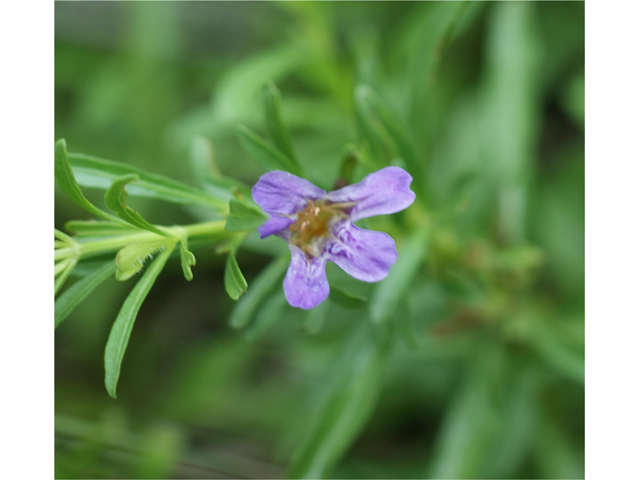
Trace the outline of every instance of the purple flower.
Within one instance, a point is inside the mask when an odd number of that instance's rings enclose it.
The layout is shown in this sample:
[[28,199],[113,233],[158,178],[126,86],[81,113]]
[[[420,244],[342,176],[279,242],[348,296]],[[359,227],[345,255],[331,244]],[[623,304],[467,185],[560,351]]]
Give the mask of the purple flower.
[[355,226],[354,221],[372,216],[396,213],[410,206],[416,197],[410,189],[411,177],[403,168],[391,166],[368,175],[360,182],[328,193],[304,179],[283,171],[274,171],[264,174],[252,188],[252,198],[271,217],[258,229],[261,239],[274,234],[286,240],[291,251],[291,262],[284,280],[284,292],[289,303],[296,308],[311,309],[324,301],[329,293],[329,284],[325,273],[326,260],[332,261],[354,278],[367,282],[376,282],[385,278],[397,258],[397,253],[394,240],[386,233],[362,229]]

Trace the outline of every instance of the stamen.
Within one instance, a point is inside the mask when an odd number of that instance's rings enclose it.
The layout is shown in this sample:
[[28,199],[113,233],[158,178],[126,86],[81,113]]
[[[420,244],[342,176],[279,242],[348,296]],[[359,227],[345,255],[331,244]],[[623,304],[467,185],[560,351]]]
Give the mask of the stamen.
[[322,249],[330,234],[329,227],[336,217],[341,218],[347,216],[342,210],[333,205],[322,202],[315,202],[309,201],[307,207],[298,213],[297,222],[290,226],[291,235],[290,242],[298,247],[309,257],[318,256],[322,253]]

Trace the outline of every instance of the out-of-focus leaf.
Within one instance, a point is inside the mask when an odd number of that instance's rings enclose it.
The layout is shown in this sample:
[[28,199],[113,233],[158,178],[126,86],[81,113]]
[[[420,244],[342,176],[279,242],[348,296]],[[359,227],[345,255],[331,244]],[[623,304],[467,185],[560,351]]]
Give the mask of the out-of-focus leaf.
[[413,143],[406,127],[402,126],[390,110],[369,86],[361,85],[356,89],[356,102],[363,118],[367,118],[369,125],[368,130],[376,130],[381,137],[381,141],[388,145],[391,157],[399,156],[406,162],[407,170],[412,174],[419,191],[426,192],[424,159],[420,158]]
[[585,474],[584,467],[584,457],[572,443],[570,438],[558,425],[556,420],[548,415],[543,413],[537,425],[538,438],[535,444],[535,454],[537,462],[540,466],[541,478],[584,478]]
[[293,164],[297,164],[296,156],[292,145],[291,136],[288,128],[283,119],[280,93],[273,82],[267,82],[263,88],[263,97],[265,108],[266,125],[272,140],[278,149],[288,157]]
[[476,356],[471,364],[466,380],[450,406],[440,431],[435,454],[427,474],[427,478],[473,478],[481,470],[491,449],[493,441],[496,437],[500,424],[496,414],[499,410],[495,409],[492,388],[501,375],[501,371],[505,363],[504,353],[493,345],[489,345],[478,352],[474,352]]
[[236,259],[234,251],[230,251],[228,254],[225,266],[224,277],[224,282],[225,288],[228,294],[233,300],[237,300],[247,291],[248,285],[240,269]]
[[241,125],[236,130],[239,143],[246,152],[250,155],[252,159],[266,170],[282,170],[291,172],[296,174],[300,174],[299,167],[282,152],[268,143],[245,126]]
[[579,75],[572,79],[572,80],[563,93],[561,99],[561,103],[565,110],[571,117],[577,125],[584,129],[585,123],[585,79],[584,75]]
[[104,358],[105,366],[105,386],[110,396],[115,399],[117,384],[119,379],[122,362],[136,317],[144,300],[172,253],[174,246],[166,249],[158,255],[126,298],[120,311],[113,325],[106,345]]
[[308,53],[297,46],[292,47],[290,43],[285,47],[254,56],[227,71],[217,85],[213,97],[213,114],[214,122],[223,125],[232,124],[242,120],[255,106],[265,79],[271,79],[277,81],[292,70],[309,61]]
[[524,239],[527,214],[527,192],[535,159],[536,147],[542,113],[541,87],[542,42],[534,4],[526,2],[507,2],[494,5],[489,22],[491,32],[487,40],[487,72],[484,82],[483,99],[484,103],[483,122],[486,163],[482,169],[494,178],[498,214],[497,222],[499,234],[503,241],[516,242]]
[[331,301],[345,308],[351,309],[355,309],[363,307],[367,304],[368,298],[348,292],[340,288],[335,286],[331,286],[329,298]]
[[130,174],[116,179],[107,191],[105,195],[105,202],[110,209],[117,213],[117,215],[128,223],[136,227],[164,236],[170,236],[169,234],[149,223],[137,212],[126,205],[128,196],[124,186],[131,182],[137,182],[139,178],[137,174]]
[[85,155],[70,153],[69,158],[72,169],[79,184],[88,187],[104,189],[108,189],[116,179],[126,175],[136,174],[139,178],[138,182],[130,187],[128,193],[132,196],[138,196],[159,199],[173,203],[204,206],[213,209],[224,216],[227,212],[229,193],[222,198],[182,183],[156,174],[152,174],[136,167],[121,163]]
[[409,68],[410,89],[411,93],[408,106],[411,112],[410,119],[415,137],[424,144],[428,143],[432,127],[433,103],[432,93],[437,82],[437,72],[443,56],[445,48],[454,34],[460,33],[460,29],[455,27],[464,19],[465,12],[471,4],[480,2],[433,2],[426,5],[424,19],[416,25],[417,31]]
[[388,132],[373,114],[370,109],[365,100],[363,87],[357,87],[354,93],[355,100],[354,105],[355,109],[354,111],[361,139],[366,141],[378,167],[389,165],[395,154],[393,141]]
[[70,221],[65,224],[65,229],[71,232],[78,237],[103,237],[134,233],[138,229],[130,224],[122,224],[106,221],[101,221],[89,220],[87,221]]
[[571,348],[563,338],[558,335],[557,327],[553,329],[541,321],[536,323],[532,337],[533,347],[540,355],[543,360],[549,365],[570,378],[582,384],[585,382],[585,367],[584,350],[581,351],[575,348]]
[[305,431],[302,442],[294,455],[288,477],[293,478],[327,478],[331,470],[344,454],[359,433],[375,406],[388,352],[388,344],[377,339],[369,329],[362,329],[346,345],[346,349],[331,370],[329,383],[323,386],[321,396],[315,410],[308,416],[309,424]]
[[139,243],[132,243],[121,249],[116,256],[115,262],[117,266],[116,279],[120,281],[127,280],[142,270],[145,262],[153,256],[156,252],[164,250],[169,246],[173,247],[174,243],[169,239],[164,239],[160,239],[138,244]]
[[207,192],[220,199],[225,198],[229,200],[232,198],[234,188],[246,195],[250,195],[250,191],[249,187],[240,181],[233,178],[222,176],[215,159],[215,151],[213,145],[209,139],[201,136],[197,136],[192,140],[190,154],[191,164],[195,182]]
[[225,226],[225,230],[231,232],[254,230],[260,226],[269,218],[258,206],[232,198],[229,203],[229,215]]
[[83,278],[75,283],[64,292],[55,302],[55,329],[59,326],[75,308],[79,304],[96,288],[116,271],[116,265],[114,261],[108,261],[88,274]]
[[195,136],[191,144],[190,155],[192,168],[194,172],[195,179],[199,182],[203,182],[221,176],[221,173],[215,161],[215,153],[213,145],[207,138],[200,136]]
[[69,197],[74,202],[89,212],[99,217],[114,221],[117,223],[123,223],[120,219],[96,207],[87,200],[82,193],[74,175],[67,152],[66,141],[60,138],[55,144],[55,178],[58,184]]
[[278,290],[272,297],[267,300],[257,313],[254,322],[244,331],[244,338],[249,341],[254,341],[258,339],[273,325],[282,318],[286,309],[288,304],[283,292]]
[[398,304],[407,293],[410,286],[423,263],[427,252],[428,230],[422,227],[410,236],[400,252],[398,259],[391,269],[387,278],[378,284],[376,286],[370,302],[370,313],[372,321],[379,323],[387,320],[392,317],[397,310]]
[[258,310],[283,277],[285,271],[288,267],[288,263],[284,257],[275,260],[258,275],[252,283],[246,294],[241,298],[235,306],[230,315],[229,324],[235,328],[241,328],[247,325],[252,319],[257,310]]
[[179,242],[181,265],[185,279],[190,282],[193,278],[193,274],[190,268],[196,265],[196,261],[195,257],[193,253],[189,251],[188,246],[188,241],[185,235]]
[[328,312],[329,302],[324,302],[314,308],[307,311],[305,315],[303,326],[304,330],[309,333],[314,334],[318,333],[321,329],[326,319]]

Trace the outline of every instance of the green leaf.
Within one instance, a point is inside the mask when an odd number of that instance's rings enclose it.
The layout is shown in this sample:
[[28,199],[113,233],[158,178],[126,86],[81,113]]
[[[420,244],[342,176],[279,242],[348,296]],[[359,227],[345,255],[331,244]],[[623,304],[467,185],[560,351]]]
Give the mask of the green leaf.
[[303,327],[305,331],[311,334],[317,334],[321,329],[326,319],[327,314],[329,306],[329,302],[323,302],[315,308],[308,310],[304,319]]
[[279,259],[275,260],[258,275],[245,295],[240,299],[231,312],[229,322],[232,327],[237,328],[241,328],[247,325],[253,318],[255,313],[262,305],[266,299],[277,286],[283,277],[288,265],[287,256]]
[[283,316],[288,304],[283,292],[278,290],[272,297],[267,300],[257,313],[255,320],[246,330],[244,334],[244,338],[249,341],[254,341],[258,339],[273,325],[279,320],[281,320]]
[[284,122],[282,113],[280,92],[273,82],[267,82],[263,88],[263,96],[265,107],[266,124],[272,140],[278,149],[288,157],[292,163],[298,164],[293,148],[289,130]]
[[67,289],[55,302],[55,329],[59,326],[75,308],[79,304],[96,288],[106,279],[115,273],[117,264],[113,261],[108,261],[101,266],[90,273]]
[[236,130],[239,142],[243,149],[251,156],[254,161],[263,167],[266,171],[275,170],[283,170],[299,174],[299,168],[283,153],[268,143],[245,126],[241,125]]
[[486,478],[481,472],[483,465],[490,456],[493,443],[500,433],[500,419],[496,414],[502,413],[495,400],[496,379],[502,379],[507,358],[503,351],[490,344],[486,344],[468,360],[468,371],[466,377],[450,402],[442,426],[439,430],[437,438],[437,447],[424,478]]
[[145,262],[153,256],[157,252],[165,249],[169,246],[173,246],[173,241],[169,239],[159,239],[143,243],[132,243],[121,249],[116,256],[115,262],[117,266],[116,279],[120,281],[125,281],[141,271]]
[[224,282],[225,288],[228,294],[233,300],[237,300],[247,291],[248,285],[239,267],[233,251],[230,251],[227,257],[224,275]]
[[138,229],[129,224],[122,224],[113,222],[89,220],[90,221],[70,221],[65,224],[65,229],[71,232],[78,237],[101,237],[114,236],[133,233]]
[[215,160],[215,152],[214,147],[210,140],[201,136],[196,136],[191,143],[190,156],[192,169],[195,182],[209,193],[218,198],[230,200],[233,194],[233,190],[236,189],[246,195],[250,195],[250,188],[241,181],[231,178],[222,175]]
[[194,254],[188,250],[188,241],[186,236],[179,241],[181,264],[183,273],[187,281],[191,281],[193,278],[193,274],[190,268],[196,265],[196,260]]
[[55,275],[54,292],[54,296],[58,292],[65,282],[78,261],[77,257],[70,257],[56,264],[54,269]]
[[399,255],[398,259],[391,269],[387,278],[376,285],[370,303],[370,313],[372,321],[379,323],[387,320],[392,317],[397,310],[398,305],[410,287],[424,260],[427,250],[428,230],[423,228],[411,235],[407,240]]
[[128,183],[139,180],[138,174],[130,174],[116,179],[106,193],[105,198],[105,202],[110,209],[117,213],[117,215],[128,223],[139,228],[164,236],[170,236],[169,234],[161,230],[143,219],[141,215],[131,208],[126,205],[128,196],[125,187]]
[[309,420],[303,439],[293,458],[288,478],[327,478],[332,467],[339,461],[364,426],[376,403],[389,349],[387,343],[378,342],[371,331],[362,329],[346,344],[342,354],[330,370],[331,374],[328,378],[328,383],[321,385],[319,402],[314,410],[304,417]]
[[138,182],[129,188],[128,195],[153,198],[179,204],[196,205],[212,208],[221,215],[227,215],[228,201],[231,195],[230,190],[223,195],[217,196],[213,193],[209,193],[163,176],[149,173],[141,169],[125,164],[80,154],[70,153],[69,160],[74,174],[79,184],[91,188],[108,189],[116,179],[126,175],[136,174],[139,178]]
[[362,84],[356,91],[356,97],[361,109],[367,117],[369,122],[377,127],[379,133],[392,150],[393,156],[399,156],[406,162],[407,168],[414,175],[414,180],[421,191],[425,192],[427,187],[424,180],[426,177],[424,169],[424,160],[419,157],[415,146],[414,146],[408,133],[408,129],[399,122],[391,111],[371,88]]
[[215,153],[214,148],[209,139],[201,136],[196,136],[191,143],[190,155],[192,168],[197,181],[201,182],[213,179],[222,175],[215,161]]
[[103,218],[121,223],[120,219],[96,207],[85,198],[74,176],[67,152],[66,141],[60,138],[55,144],[55,178],[58,184],[71,200],[89,212],[95,215]]
[[229,203],[229,215],[225,226],[225,230],[230,232],[254,230],[263,224],[269,217],[257,206],[232,198]]
[[368,299],[364,297],[348,292],[340,288],[335,286],[331,286],[330,293],[329,297],[331,301],[345,308],[352,309],[360,308],[366,305]]
[[393,141],[378,120],[372,113],[365,100],[363,93],[362,87],[358,87],[355,91],[354,111],[358,128],[360,135],[360,139],[366,142],[376,162],[377,167],[389,165],[391,160],[395,155]]
[[297,44],[287,44],[276,49],[270,49],[265,52],[252,56],[229,69],[226,69],[216,86],[213,97],[212,116],[216,125],[234,125],[251,114],[260,95],[260,91],[265,79],[277,80],[285,76],[310,60],[308,52]]
[[484,2],[433,2],[427,10],[424,19],[416,24],[415,40],[407,77],[409,81],[407,86],[411,93],[411,105],[412,115],[410,120],[413,127],[415,136],[426,143],[433,127],[434,107],[434,92],[437,85],[437,75],[444,55],[445,49],[453,38],[461,33],[462,27],[470,24],[465,21],[465,17],[470,18],[480,13]]
[[152,263],[127,297],[112,327],[106,347],[104,359],[105,363],[105,386],[110,396],[115,399],[118,380],[120,375],[121,365],[136,317],[144,300],[172,253],[173,247],[164,250]]

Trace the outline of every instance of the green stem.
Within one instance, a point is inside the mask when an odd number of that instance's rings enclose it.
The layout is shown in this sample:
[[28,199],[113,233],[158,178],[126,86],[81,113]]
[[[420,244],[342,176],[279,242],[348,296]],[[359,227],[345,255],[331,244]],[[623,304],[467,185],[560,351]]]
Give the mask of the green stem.
[[[146,231],[141,231],[137,233],[88,242],[79,243],[76,247],[60,248],[55,251],[55,261],[76,256],[79,258],[96,256],[105,253],[116,251],[132,243],[144,243],[156,239],[161,236],[155,233]],[[181,238],[186,231],[187,238],[194,237],[211,237],[213,241],[222,238],[229,234],[223,229],[227,220],[219,220],[215,221],[176,227],[160,227],[165,231],[177,239]]]

